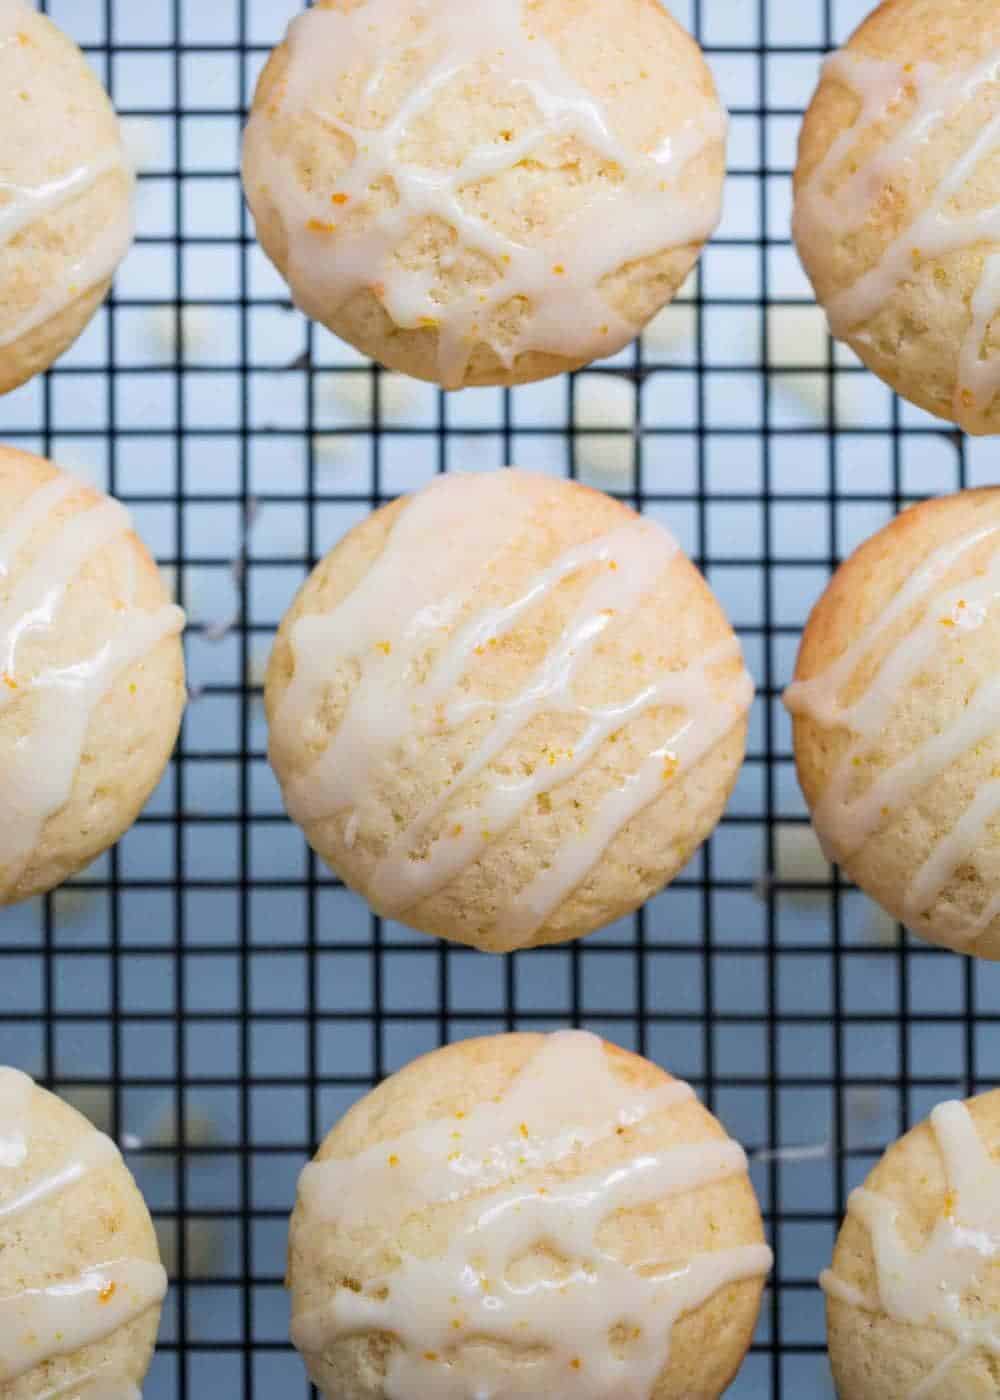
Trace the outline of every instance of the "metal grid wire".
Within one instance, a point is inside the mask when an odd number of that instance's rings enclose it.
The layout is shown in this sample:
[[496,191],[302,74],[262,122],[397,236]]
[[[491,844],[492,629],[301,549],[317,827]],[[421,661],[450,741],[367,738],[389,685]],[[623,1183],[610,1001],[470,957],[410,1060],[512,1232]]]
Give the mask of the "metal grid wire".
[[[838,559],[909,499],[991,479],[991,454],[900,403],[829,340],[787,238],[794,143],[822,53],[858,22],[867,0],[677,0],[673,11],[703,42],[733,117],[726,218],[696,277],[640,344],[592,372],[511,393],[472,391],[450,398],[375,369],[293,311],[284,288],[255,247],[238,185],[238,132],[258,71],[298,0],[50,0],[42,6],[86,48],[124,115],[139,168],[139,237],[107,308],[51,373],[0,402],[0,437],[50,455],[123,498],[193,619],[187,650],[193,696],[175,761],[145,815],[115,851],[55,896],[5,913],[0,931],[0,1061],[23,1066],[72,1098],[121,1140],[155,1215],[174,1280],[147,1400],[308,1394],[303,1369],[289,1347],[282,1281],[287,1216],[298,1171],[334,1118],[382,1075],[444,1040],[508,1029],[585,1025],[687,1076],[749,1150],[777,1261],[753,1351],[731,1394],[740,1398],[829,1396],[818,1271],[827,1261],[846,1195],[889,1140],[944,1096],[979,1089],[1000,1044],[1000,986],[992,969],[907,941],[824,865],[808,832],[779,701],[805,615]],[[260,681],[274,626],[308,568],[365,512],[440,470],[512,463],[586,478],[663,518],[702,565],[739,628],[759,689],[747,762],[726,820],[681,878],[638,915],[579,944],[499,959],[437,944],[375,918],[316,863],[284,816],[266,760]]]

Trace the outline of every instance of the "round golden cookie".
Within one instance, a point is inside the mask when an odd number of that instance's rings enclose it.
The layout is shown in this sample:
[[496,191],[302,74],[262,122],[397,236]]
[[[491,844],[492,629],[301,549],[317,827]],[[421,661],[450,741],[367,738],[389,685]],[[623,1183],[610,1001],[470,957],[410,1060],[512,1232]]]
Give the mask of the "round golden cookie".
[[294,22],[261,76],[244,142],[243,181],[260,242],[304,312],[386,366],[450,388],[531,382],[618,352],[675,295],[719,219],[725,163],[725,117],[698,44],[653,0],[501,0],[475,7],[462,0],[321,0]]
[[937,1105],[930,1118],[893,1143],[852,1199],[837,1240],[831,1270],[824,1274],[830,1359],[840,1400],[907,1400],[919,1394],[922,1400],[983,1400],[997,1393],[997,1349],[1000,1344],[1000,1218],[996,1212],[1000,1181],[1000,1090],[968,1100]]
[[421,930],[495,952],[578,937],[635,909],[677,873],[718,822],[741,765],[752,688],[735,636],[707,584],[665,529],[605,495],[565,480],[505,471],[448,476],[374,513],[347,535],[314,570],[280,626],[266,681],[271,757],[289,812],[320,856],[379,912]]
[[1000,958],[1000,734],[995,719],[1000,669],[1000,490],[988,487],[930,501],[903,512],[843,563],[809,618],[786,702],[795,719],[794,744],[799,777],[822,845],[847,874],[898,919],[928,940],[991,959]]
[[77,46],[48,19],[19,0],[0,0],[0,267],[0,394],[6,393],[50,366],[81,333],[110,289],[112,275],[130,246],[132,235],[131,200],[133,179],[124,150],[119,123],[106,92]]
[[870,368],[908,400],[977,434],[1000,432],[1000,232],[994,212],[1000,199],[1000,170],[995,133],[1000,117],[1000,85],[995,68],[1000,47],[1000,11],[993,0],[885,0],[828,63],[802,128],[795,182],[794,234],[801,259],[838,338],[847,342]]
[[25,1074],[0,1067],[0,1391],[6,1400],[35,1400],[64,1394],[82,1397],[135,1395],[152,1359],[166,1282],[148,1209],[115,1145],[65,1102],[33,1084]]
[[473,1395],[585,1395],[592,1400],[647,1394],[654,1400],[714,1400],[731,1382],[750,1344],[771,1259],[743,1153],[687,1088],[647,1061],[580,1031],[553,1035],[513,1034],[456,1043],[416,1060],[354,1106],[330,1133],[301,1179],[290,1235],[288,1282],[292,1296],[292,1337],[323,1395],[358,1400],[406,1400]]
[[125,508],[37,456],[0,446],[0,904],[11,904],[55,887],[95,859],[132,825],[163,773],[176,739],[186,698],[182,646],[183,612],[171,603],[155,562],[134,533]]

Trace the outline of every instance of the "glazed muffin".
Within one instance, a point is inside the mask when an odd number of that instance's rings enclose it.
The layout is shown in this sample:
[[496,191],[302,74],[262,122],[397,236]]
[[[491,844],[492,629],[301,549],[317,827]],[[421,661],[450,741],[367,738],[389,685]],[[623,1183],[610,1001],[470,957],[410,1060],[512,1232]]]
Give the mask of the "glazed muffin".
[[37,1400],[58,1396],[123,1400],[136,1395],[152,1358],[167,1279],[159,1260],[155,1233],[145,1204],[113,1141],[96,1131],[81,1114],[16,1070],[0,1068],[0,1391],[6,1400]]
[[295,20],[261,76],[244,142],[243,181],[259,239],[302,310],[384,365],[448,387],[531,382],[612,354],[629,343],[678,290],[719,218],[725,159],[725,118],[701,51],[655,0],[510,0],[471,7],[463,0],[323,0]]
[[132,240],[131,202],[133,179],[123,148],[121,130],[109,98],[78,47],[49,20],[19,0],[0,0],[0,273],[0,394],[6,393],[50,366],[82,332],[109,290],[113,274]]
[[809,619],[786,704],[794,716],[794,744],[799,776],[818,835],[829,857],[890,913],[928,940],[995,960],[1000,954],[1000,734],[996,722],[1000,652],[1000,615],[994,603],[1000,580],[1000,490],[987,488],[930,501],[907,510],[867,542],[842,565]]
[[886,0],[828,62],[803,126],[795,182],[794,234],[802,261],[836,335],[897,392],[927,410],[978,434],[1000,432],[1000,195],[1000,75],[1000,10],[993,0]]
[[125,508],[38,457],[0,446],[0,904],[10,904],[55,887],[112,845],[131,826],[162,774],[177,736],[186,696],[182,647],[183,612],[171,604],[155,563],[133,531]]
[[831,1362],[841,1400],[976,1400],[996,1393],[996,1356],[1000,1341],[1000,1094],[994,1091],[966,1101],[940,1104],[926,1121],[891,1146],[860,1189],[853,1193],[837,1242],[831,1270],[824,1274]]
[[512,1034],[456,1044],[419,1059],[355,1105],[329,1135],[301,1179],[291,1230],[289,1260],[293,1339],[324,1396],[360,1400],[417,1400],[485,1394],[712,1400],[730,1384],[749,1346],[771,1260],[743,1153],[686,1087],[649,1062],[580,1031],[549,1036]]
[[718,821],[740,768],[752,690],[737,640],[707,584],[664,528],[600,493],[564,480],[504,471],[447,477],[378,511],[350,532],[313,571],[279,629],[266,684],[271,758],[290,813],[321,857],[381,914],[434,934],[496,952],[577,937],[633,910],[676,874]]

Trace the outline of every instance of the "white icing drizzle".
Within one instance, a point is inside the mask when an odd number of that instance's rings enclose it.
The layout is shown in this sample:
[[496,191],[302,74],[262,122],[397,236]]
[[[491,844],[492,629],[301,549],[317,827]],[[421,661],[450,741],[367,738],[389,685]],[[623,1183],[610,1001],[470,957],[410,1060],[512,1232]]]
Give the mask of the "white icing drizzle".
[[[111,277],[131,245],[134,230],[130,210],[115,216],[46,289],[24,314],[0,331],[0,348],[9,346],[62,311],[84,292]],[[72,201],[116,168],[131,176],[127,155],[120,139],[112,147],[59,176],[32,187],[0,178],[0,249],[41,218]],[[0,3],[0,48],[12,35],[17,23],[32,12],[18,0]]]
[[[878,745],[901,694],[937,655],[946,631],[969,631],[980,627],[1000,591],[1000,552],[993,554],[982,570],[941,592],[936,588],[971,549],[993,539],[1000,525],[988,524],[938,548],[912,573],[887,606],[828,668],[807,680],[793,682],[783,697],[790,712],[829,728],[846,727],[854,736],[815,806],[814,818],[833,859],[843,862],[859,851],[868,839],[895,818],[905,805],[975,744],[995,734],[1000,679],[984,682],[943,729],[880,773],[861,793],[854,792],[858,770],[868,753]],[[952,828],[939,838],[906,891],[905,914],[911,919],[929,910],[961,866],[980,850],[988,828],[1000,812],[1000,782],[990,781],[982,785]],[[891,626],[918,605],[923,610],[910,630],[888,651],[861,694],[848,705],[839,696]],[[970,940],[986,929],[1000,912],[1000,894],[958,933]]]
[[[399,1269],[369,1281],[361,1294],[341,1287],[330,1305],[296,1315],[291,1326],[294,1344],[307,1354],[320,1352],[341,1337],[367,1330],[392,1333],[398,1340],[390,1358],[385,1392],[395,1400],[432,1395],[438,1400],[528,1400],[541,1394],[590,1400],[645,1400],[669,1359],[670,1335],[674,1322],[731,1283],[767,1274],[771,1253],[764,1245],[737,1246],[697,1255],[683,1265],[644,1260],[641,1270],[623,1264],[597,1242],[602,1224],[617,1211],[644,1206],[743,1173],[747,1162],[740,1147],[728,1139],[681,1146],[667,1151],[642,1150],[620,1166],[590,1175],[555,1180],[549,1187],[517,1185],[517,1179],[630,1128],[642,1134],[649,1119],[693,1097],[689,1086],[672,1081],[653,1091],[630,1090],[613,1076],[600,1040],[579,1031],[550,1036],[499,1101],[479,1104],[467,1117],[434,1121],[349,1159],[332,1159],[306,1167],[300,1187],[300,1208],[307,1216],[348,1229],[375,1218],[391,1231],[384,1214],[440,1203],[468,1202],[465,1219],[442,1258],[423,1259],[404,1253]],[[510,1279],[511,1264],[542,1239],[568,1262],[559,1278],[526,1283]],[[492,1349],[506,1341],[528,1354],[513,1372],[499,1364]],[[608,1336],[619,1324],[628,1329],[629,1345],[619,1356]],[[473,1378],[467,1349],[476,1347]]]
[[[496,0],[488,6],[470,6],[447,0],[371,0],[352,11],[312,8],[290,25],[287,91],[280,100],[286,110],[310,110],[355,144],[354,161],[333,190],[304,191],[291,161],[280,156],[268,164],[268,183],[282,213],[288,241],[288,278],[295,300],[307,314],[322,321],[360,289],[378,284],[378,295],[396,324],[409,329],[434,324],[440,333],[438,375],[445,387],[460,387],[476,342],[487,339],[486,323],[495,311],[516,298],[529,298],[531,308],[513,344],[490,343],[505,366],[527,351],[542,351],[582,361],[614,354],[633,339],[640,328],[614,312],[601,290],[603,280],[623,266],[673,247],[704,243],[718,223],[720,205],[717,190],[681,194],[677,186],[687,165],[712,144],[725,140],[725,119],[716,101],[691,94],[692,114],[651,153],[628,149],[615,133],[604,106],[569,75],[555,49],[524,17],[521,0]],[[463,189],[514,168],[555,138],[574,136],[619,168],[624,181],[596,195],[547,237],[531,241],[506,235],[473,213],[462,201]],[[455,171],[407,163],[400,152],[414,123],[431,108],[442,89],[461,75],[485,69],[533,98],[539,124],[520,139],[475,147]],[[412,272],[394,261],[394,252],[417,222],[436,217],[457,231],[463,244],[489,260],[497,279],[445,305],[435,295],[434,275],[423,269]],[[363,97],[375,97],[390,65],[416,50],[429,66],[397,114],[382,129],[352,125],[321,103],[359,64],[369,72]],[[356,232],[336,226],[340,210],[331,197],[364,202],[371,187],[391,180],[399,201]],[[415,11],[424,23],[407,49],[390,38]],[[259,107],[250,118],[248,139],[265,141],[269,113]]]
[[23,1289],[12,1295],[0,1298],[0,1381],[12,1381],[47,1360],[70,1355],[85,1347],[105,1340],[146,1312],[165,1297],[167,1282],[162,1265],[139,1259],[121,1259],[88,1268],[75,1277],[38,1289]]
[[27,1157],[27,1142],[25,1130],[25,1119],[33,1087],[31,1079],[19,1071],[0,1067],[0,1170],[18,1168]]
[[7,760],[0,783],[4,799],[0,817],[0,872],[9,887],[29,860],[47,820],[68,801],[94,710],[121,671],[148,653],[161,639],[181,632],[185,621],[183,612],[173,604],[150,612],[134,607],[131,589],[122,610],[114,614],[113,633],[93,655],[69,666],[44,668],[34,674],[21,674],[18,653],[24,640],[56,631],[67,588],[89,559],[132,527],[127,511],[117,502],[106,498],[86,509],[69,514],[42,553],[19,577],[15,570],[16,558],[34,529],[79,487],[70,476],[61,474],[34,492],[0,531],[0,587],[8,583],[0,611],[0,713],[27,691],[35,701],[33,725]]
[[[347,1226],[392,1208],[399,1174],[394,1158],[407,1163],[407,1194],[419,1204],[453,1202],[501,1183],[520,1172],[546,1167],[611,1136],[618,1128],[636,1127],[654,1114],[694,1098],[691,1087],[676,1079],[624,1102],[621,1083],[610,1073],[602,1041],[589,1033],[569,1031],[550,1034],[498,1102],[481,1103],[457,1121],[450,1118],[431,1121],[402,1139],[385,1142],[354,1157],[309,1164],[300,1176],[299,1197],[303,1209],[320,1220],[337,1220]],[[573,1117],[567,1121],[567,1084],[587,1084],[585,1102],[573,1103]],[[400,1202],[400,1209],[411,1210],[412,1204]]]
[[[15,1380],[46,1360],[69,1355],[90,1344],[102,1341],[163,1299],[168,1281],[161,1265],[140,1259],[119,1259],[84,1269],[79,1275],[39,1288],[25,1288],[0,1298],[0,1383]],[[81,1139],[66,1162],[16,1190],[5,1189],[5,1172],[24,1166],[30,1151],[28,1135],[32,1080],[19,1071],[0,1066],[0,1255],[5,1231],[47,1199],[70,1188],[89,1173],[121,1161],[118,1149],[110,1139],[93,1128]],[[80,1395],[81,1400],[140,1400],[133,1382],[99,1368],[45,1393],[41,1400]]]
[[911,1392],[911,1400],[931,1395],[960,1360],[981,1348],[1000,1356],[1000,1329],[989,1317],[975,1318],[965,1302],[984,1269],[992,1266],[1000,1255],[1000,1164],[982,1141],[966,1104],[955,1101],[936,1106],[929,1120],[942,1157],[949,1192],[944,1211],[924,1245],[912,1250],[904,1241],[899,1226],[904,1207],[864,1187],[854,1191],[849,1198],[849,1211],[869,1229],[875,1261],[877,1297],[872,1299],[828,1270],[820,1278],[826,1294],[852,1307],[888,1314],[894,1320],[921,1328],[932,1327],[953,1337],[958,1347]]
[[122,156],[120,150],[110,150],[60,176],[38,186],[24,186],[0,179],[0,244],[8,242],[43,215],[56,209],[95,184],[104,175],[122,166]]
[[[295,672],[275,719],[276,734],[290,744],[314,731],[321,698],[340,664],[354,660],[361,671],[338,729],[319,758],[284,788],[289,811],[301,825],[347,811],[344,841],[352,846],[365,825],[365,797],[381,767],[421,738],[459,727],[482,715],[491,720],[483,738],[452,783],[401,831],[375,866],[367,894],[380,910],[397,915],[455,879],[544,792],[554,790],[584,770],[610,736],[655,707],[683,708],[684,714],[637,770],[598,804],[583,835],[561,849],[549,867],[502,912],[503,923],[527,937],[582,882],[621,829],[726,735],[752,702],[752,682],[743,671],[726,701],[714,697],[711,668],[740,654],[735,638],[723,643],[682,672],[670,672],[620,703],[594,708],[574,699],[574,685],[600,637],[639,605],[677,553],[678,545],[662,527],[642,518],[570,550],[533,578],[511,605],[479,611],[455,629],[421,681],[414,678],[414,664],[468,608],[477,580],[498,552],[516,537],[529,508],[507,472],[487,478],[443,477],[411,499],[380,556],[356,589],[332,613],[301,618],[292,632]],[[460,687],[471,663],[573,574],[600,566],[563,633],[517,694],[501,702],[475,696]],[[494,779],[472,807],[455,806],[462,790],[483,776],[519,734],[545,711],[572,715],[583,726],[570,751],[551,755],[530,773]]]
[[[954,74],[930,63],[917,64],[874,59],[845,49],[827,59],[824,74],[850,87],[860,99],[861,108],[853,125],[839,136],[797,196],[793,227],[799,247],[829,242],[831,233],[843,236],[863,227],[890,181],[909,178],[925,143],[966,107],[983,86],[1000,82],[1000,52],[994,52],[970,70]],[[1000,118],[999,114],[981,128],[970,146],[942,179],[925,209],[885,250],[879,262],[852,285],[831,298],[826,308],[834,335],[846,339],[872,318],[921,261],[1000,239],[1000,206],[960,215],[948,206],[966,187],[982,163],[1000,152]],[[986,335],[1000,311],[1000,252],[988,255],[973,299],[970,324],[962,345],[953,409],[955,420],[969,432],[987,431],[989,411],[1000,388],[1000,354],[985,352]],[[884,121],[907,94],[915,98],[914,109],[896,135],[881,145],[875,155],[828,191],[827,183],[857,143]]]

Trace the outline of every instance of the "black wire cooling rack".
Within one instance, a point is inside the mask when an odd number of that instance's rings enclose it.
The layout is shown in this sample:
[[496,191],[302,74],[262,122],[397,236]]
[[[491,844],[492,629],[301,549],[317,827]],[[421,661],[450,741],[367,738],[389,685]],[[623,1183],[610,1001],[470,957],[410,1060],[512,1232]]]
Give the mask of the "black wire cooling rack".
[[[444,397],[371,367],[294,312],[256,247],[238,187],[238,131],[257,73],[297,0],[43,0],[43,7],[87,49],[125,117],[139,166],[139,237],[106,310],[53,372],[0,402],[0,436],[86,473],[126,501],[188,608],[191,704],[172,769],[139,824],[108,857],[52,898],[5,913],[0,935],[0,1060],[23,1066],[76,1101],[121,1140],[155,1214],[174,1281],[146,1400],[308,1394],[303,1368],[289,1347],[282,1281],[287,1216],[298,1170],[335,1117],[379,1077],[442,1041],[507,1028],[585,1025],[685,1075],[748,1147],[777,1262],[755,1344],[732,1395],[794,1399],[830,1395],[817,1271],[826,1264],[847,1193],[890,1139],[941,1098],[984,1088],[1000,1044],[1000,984],[993,970],[909,941],[825,866],[809,835],[779,700],[805,615],[837,560],[910,499],[992,479],[991,452],[902,405],[829,340],[788,241],[790,178],[798,125],[824,52],[860,20],[864,0],[680,0],[672,9],[703,42],[733,117],[726,218],[697,275],[644,341],[609,364],[539,388]],[[506,463],[577,474],[664,518],[702,565],[739,628],[759,689],[747,762],[726,821],[680,880],[636,916],[577,945],[497,959],[437,944],[375,919],[316,864],[284,817],[267,767],[259,681],[275,623],[311,564],[363,513],[439,470]]]

